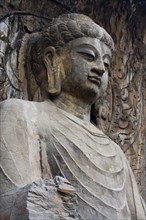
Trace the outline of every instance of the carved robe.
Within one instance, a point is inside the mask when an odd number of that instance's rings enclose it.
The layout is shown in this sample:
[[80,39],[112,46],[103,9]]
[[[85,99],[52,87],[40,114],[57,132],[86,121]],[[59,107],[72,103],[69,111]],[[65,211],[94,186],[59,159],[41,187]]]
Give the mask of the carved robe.
[[76,117],[58,108],[50,101],[40,103],[18,100],[9,100],[2,103],[2,113],[1,117],[2,129],[2,143],[1,152],[2,176],[6,178],[15,185],[21,187],[40,177],[47,178],[58,175],[66,177],[77,190],[79,219],[90,220],[104,219],[119,220],[123,219],[128,220],[138,219],[140,220],[145,219],[144,205],[141,200],[133,174],[126,158],[120,147],[98,129],[92,123],[87,123]]

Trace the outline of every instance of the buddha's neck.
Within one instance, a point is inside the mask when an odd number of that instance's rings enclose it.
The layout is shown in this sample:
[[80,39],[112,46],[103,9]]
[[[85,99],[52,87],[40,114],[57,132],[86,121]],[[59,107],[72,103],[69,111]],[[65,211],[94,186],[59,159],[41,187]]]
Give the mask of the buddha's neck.
[[61,93],[61,94],[56,98],[52,100],[56,106],[67,112],[68,112],[82,119],[87,122],[91,121],[90,120],[90,117],[91,105],[89,105],[86,103],[85,103],[81,100],[66,93],[62,92]]

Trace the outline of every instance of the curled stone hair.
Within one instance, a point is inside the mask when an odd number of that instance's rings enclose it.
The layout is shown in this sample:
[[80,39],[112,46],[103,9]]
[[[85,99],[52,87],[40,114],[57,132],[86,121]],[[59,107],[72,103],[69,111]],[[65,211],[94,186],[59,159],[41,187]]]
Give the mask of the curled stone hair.
[[86,15],[78,14],[68,14],[60,16],[57,18],[53,19],[49,26],[46,30],[41,32],[38,36],[36,40],[32,45],[30,54],[31,58],[31,65],[32,71],[34,75],[38,75],[41,71],[43,66],[43,57],[44,51],[46,47],[51,46],[55,47],[57,53],[59,53],[64,46],[69,42],[73,40],[78,38],[87,37],[96,38],[103,42],[112,50],[114,50],[114,44],[112,39],[110,35],[101,27],[95,23],[88,17]]

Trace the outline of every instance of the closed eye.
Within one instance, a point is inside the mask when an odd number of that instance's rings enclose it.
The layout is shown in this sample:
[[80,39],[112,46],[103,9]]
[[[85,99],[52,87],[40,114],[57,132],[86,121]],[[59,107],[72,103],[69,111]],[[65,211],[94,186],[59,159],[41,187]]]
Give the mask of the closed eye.
[[86,59],[86,60],[91,62],[94,61],[95,57],[94,55],[89,53],[83,52],[78,52],[82,57]]
[[104,65],[107,70],[109,70],[110,67],[109,64],[104,62]]
[[104,63],[105,68],[108,72],[109,76],[111,76],[110,65],[108,63]]

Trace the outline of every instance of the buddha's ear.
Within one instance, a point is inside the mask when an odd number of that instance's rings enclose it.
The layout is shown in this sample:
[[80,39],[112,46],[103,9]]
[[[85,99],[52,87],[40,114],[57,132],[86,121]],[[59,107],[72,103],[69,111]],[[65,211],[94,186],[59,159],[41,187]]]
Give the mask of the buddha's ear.
[[59,56],[57,56],[56,51],[54,47],[47,47],[44,52],[44,56],[43,58],[44,64],[46,68],[47,77],[48,81],[48,91],[50,95],[54,95],[54,96],[60,93],[61,91],[61,87],[60,64],[61,64],[60,61]]

